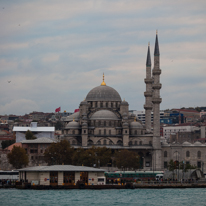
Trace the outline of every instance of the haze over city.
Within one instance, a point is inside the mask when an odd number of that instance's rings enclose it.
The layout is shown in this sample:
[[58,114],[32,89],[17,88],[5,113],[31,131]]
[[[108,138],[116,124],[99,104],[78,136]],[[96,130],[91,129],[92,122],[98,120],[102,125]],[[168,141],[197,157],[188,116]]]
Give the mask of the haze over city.
[[143,110],[145,86],[144,80],[146,72],[145,68],[148,42],[150,42],[151,47],[152,67],[156,30],[158,30],[160,53],[160,67],[162,71],[160,82],[162,83],[161,96],[163,100],[160,109],[187,107],[205,106],[206,70],[206,20],[206,2],[202,0],[195,1],[191,0],[171,1],[160,0],[154,1],[125,0],[111,1],[78,0],[46,1],[10,1],[2,0],[0,4],[0,96],[0,114],[23,114],[33,111],[54,112],[57,107],[61,106],[61,110],[71,112],[78,108],[80,103],[91,89],[101,84],[104,71],[106,84],[117,90],[122,98],[129,102],[129,109]]

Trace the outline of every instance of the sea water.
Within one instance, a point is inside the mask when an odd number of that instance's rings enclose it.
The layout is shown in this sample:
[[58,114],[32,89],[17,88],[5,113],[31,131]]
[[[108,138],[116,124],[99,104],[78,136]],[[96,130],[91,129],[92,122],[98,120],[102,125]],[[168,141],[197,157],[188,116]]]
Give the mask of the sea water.
[[33,206],[39,205],[43,206],[46,205],[50,206],[55,205],[60,206],[73,205],[71,206],[79,205],[77,206],[95,205],[99,206],[128,205],[126,206],[134,205],[157,206],[162,205],[171,206],[188,205],[186,206],[202,205],[200,206],[206,205],[206,189],[202,188],[198,188],[196,189],[132,189],[121,189],[117,190],[113,189],[103,190],[62,190],[31,190],[9,189],[0,189],[0,206]]

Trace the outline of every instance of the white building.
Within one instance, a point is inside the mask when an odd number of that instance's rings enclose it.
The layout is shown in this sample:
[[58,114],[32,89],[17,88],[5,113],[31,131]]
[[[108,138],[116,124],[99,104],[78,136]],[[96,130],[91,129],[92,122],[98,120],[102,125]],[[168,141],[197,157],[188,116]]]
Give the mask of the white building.
[[54,139],[55,127],[39,127],[37,126],[37,122],[31,122],[30,127],[26,127],[14,126],[13,128],[13,132],[17,133],[16,134],[16,142],[20,142],[24,140],[26,140],[25,135],[28,130],[29,130],[33,133],[35,137],[40,138],[45,137],[49,138]]

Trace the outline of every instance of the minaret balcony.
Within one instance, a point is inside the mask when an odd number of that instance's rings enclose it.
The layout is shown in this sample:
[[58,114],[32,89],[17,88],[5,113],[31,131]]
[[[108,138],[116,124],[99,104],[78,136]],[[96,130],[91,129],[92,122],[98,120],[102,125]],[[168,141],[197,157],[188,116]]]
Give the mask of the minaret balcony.
[[146,84],[152,84],[153,80],[152,78],[145,78],[144,81]]
[[157,90],[161,89],[162,85],[163,84],[158,83],[157,84],[153,84],[152,87],[152,88]]
[[162,102],[162,98],[153,98],[152,101],[153,104],[160,104]]
[[145,110],[152,110],[153,106],[152,108],[152,105],[149,105],[145,104],[144,107]]
[[153,69],[152,72],[153,75],[160,75],[161,73],[161,69]]
[[147,97],[152,97],[152,92],[144,92],[144,96]]

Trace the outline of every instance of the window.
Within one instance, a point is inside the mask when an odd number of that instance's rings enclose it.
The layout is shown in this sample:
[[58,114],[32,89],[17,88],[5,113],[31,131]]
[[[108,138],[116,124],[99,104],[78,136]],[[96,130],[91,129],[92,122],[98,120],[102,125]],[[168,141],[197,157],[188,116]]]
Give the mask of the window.
[[198,161],[197,163],[197,167],[200,168],[201,168],[201,161]]
[[104,126],[106,126],[106,121],[104,121]]
[[76,143],[75,139],[74,141],[73,139],[72,144],[75,145]]
[[190,157],[190,152],[188,150],[186,153],[186,157]]
[[137,141],[136,140],[134,144],[137,145]]
[[106,129],[104,129],[104,135],[106,135]]
[[111,135],[111,130],[109,130],[109,135]]
[[106,144],[106,140],[105,139],[103,143],[104,143],[105,146]]
[[75,134],[75,130],[74,131],[73,129],[72,134]]
[[201,156],[201,152],[199,150],[197,153],[197,156],[200,160]]
[[98,125],[101,126],[101,121],[100,122],[99,120]]
[[106,101],[106,107],[108,107],[108,103]]
[[149,145],[151,146],[152,145],[152,141],[149,141]]
[[101,141],[99,139],[97,143],[99,145],[101,145]]
[[113,103],[111,103],[111,107],[113,108]]
[[99,130],[99,135],[101,135],[101,130]]
[[130,140],[129,145],[132,146],[132,141],[131,142]]
[[142,141],[141,142],[140,140],[139,145],[142,145]]
[[103,107],[103,102],[101,102],[100,105],[100,107]]
[[127,134],[127,130],[125,130],[125,134]]
[[168,163],[166,162],[164,162],[164,168],[166,169],[168,167]]
[[110,145],[114,144],[113,143],[110,139],[109,144]]
[[137,130],[135,130],[135,135],[137,135]]
[[167,151],[164,151],[164,157],[167,157]]
[[111,128],[111,121],[109,121],[109,125]]
[[84,130],[85,135],[86,134],[86,130]]

